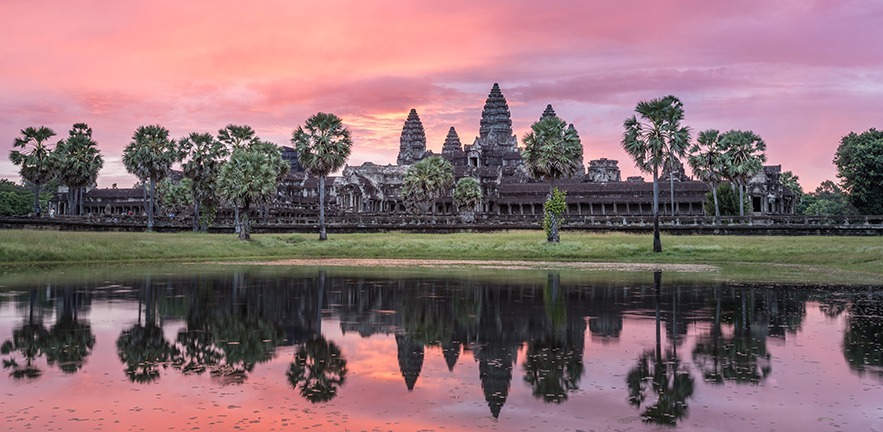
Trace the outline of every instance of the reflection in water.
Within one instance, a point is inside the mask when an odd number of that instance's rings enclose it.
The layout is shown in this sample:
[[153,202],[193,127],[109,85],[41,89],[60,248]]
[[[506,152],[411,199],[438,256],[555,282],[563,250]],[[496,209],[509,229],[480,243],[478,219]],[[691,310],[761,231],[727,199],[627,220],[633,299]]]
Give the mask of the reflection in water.
[[[628,372],[626,379],[629,395],[628,400],[630,404],[637,408],[645,407],[640,416],[645,422],[664,425],[676,425],[678,421],[687,415],[688,409],[687,399],[694,394],[694,381],[689,371],[684,368],[677,354],[677,342],[680,338],[671,338],[672,345],[663,358],[661,342],[660,319],[661,272],[654,272],[655,324],[656,343],[655,350],[646,351],[638,358],[637,365]],[[673,302],[672,328],[677,328],[676,302]],[[655,396],[655,400],[651,401],[646,400],[651,395]],[[677,297],[677,287],[673,292],[673,299]]]
[[321,336],[315,336],[301,345],[297,350],[294,361],[290,365],[287,375],[292,387],[298,388],[301,396],[312,403],[327,402],[335,398],[339,389],[344,383],[348,370],[340,349],[337,345]]
[[842,346],[844,355],[849,364],[851,369],[861,374],[868,373],[875,375],[883,380],[883,298],[878,295],[859,296],[848,307],[848,313]]
[[[554,407],[613,380],[587,364],[593,355],[587,343],[611,351],[636,342],[622,341],[631,326],[646,334],[639,347],[620,359],[614,374],[620,386],[610,400],[621,400],[624,383],[628,397],[619,405],[652,424],[676,425],[695,415],[701,387],[723,391],[746,384],[762,389],[773,374],[773,361],[786,349],[784,341],[801,331],[807,317],[806,302],[817,302],[826,320],[844,325],[841,350],[852,371],[883,379],[883,301],[879,293],[828,291],[788,287],[663,284],[661,272],[653,275],[654,284],[584,284],[563,281],[557,271],[529,281],[501,283],[426,277],[393,279],[330,275],[323,270],[303,276],[282,276],[238,271],[228,275],[180,277],[154,276],[105,289],[78,286],[33,288],[10,297],[18,311],[2,342],[2,362],[10,377],[24,382],[47,379],[48,371],[70,375],[87,368],[97,341],[90,322],[92,302],[128,302],[139,306],[115,331],[115,353],[129,382],[141,384],[206,376],[217,386],[247,383],[259,367],[271,367],[281,348],[291,359],[275,377],[294,394],[314,405],[332,402],[369,373],[355,370],[363,359],[351,350],[364,340],[389,340],[390,351],[385,353],[398,387],[403,383],[409,398],[430,392],[435,358],[451,378],[468,376],[460,391],[477,400],[486,417],[501,418],[516,414],[510,407],[531,399]],[[339,334],[359,337],[358,342],[338,340]],[[322,329],[330,323],[339,323],[339,329]]]
[[585,321],[581,319],[568,321],[565,300],[561,294],[560,275],[553,271],[549,276],[547,285],[544,291],[544,304],[548,322],[551,326],[551,333],[529,342],[524,367],[524,381],[531,386],[533,396],[546,402],[559,403],[568,400],[568,392],[579,390],[579,383],[584,371],[583,355],[584,345]]
[[48,331],[44,324],[42,311],[35,308],[40,300],[37,290],[31,289],[28,295],[27,310],[27,319],[21,326],[13,331],[12,339],[4,341],[0,347],[0,352],[5,356],[2,361],[3,369],[10,369],[10,376],[16,379],[35,379],[41,376],[43,372],[36,364],[36,360],[45,354],[47,366],[57,366],[63,373],[74,373],[82,368],[90,354],[95,343],[95,338],[88,323],[80,320],[78,316],[79,293],[72,289],[61,290],[61,299],[57,301],[59,308],[57,321]]
[[[175,354],[175,347],[166,339],[162,328],[158,323],[158,319],[155,309],[154,291],[149,276],[144,285],[144,290],[139,293],[138,322],[130,328],[123,330],[116,342],[117,352],[120,360],[125,366],[125,373],[130,382],[141,383],[149,383],[158,380],[160,376],[160,368],[166,368]],[[142,302],[142,295],[146,299],[145,312],[145,318],[143,324],[141,320]]]

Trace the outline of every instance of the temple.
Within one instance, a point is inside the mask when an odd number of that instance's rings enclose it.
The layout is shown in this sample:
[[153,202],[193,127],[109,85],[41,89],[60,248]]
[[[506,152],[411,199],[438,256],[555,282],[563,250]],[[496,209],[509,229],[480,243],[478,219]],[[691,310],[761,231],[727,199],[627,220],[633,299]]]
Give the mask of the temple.
[[[459,132],[451,126],[441,146],[440,156],[453,164],[455,181],[465,177],[475,178],[482,187],[483,199],[478,212],[482,219],[542,214],[549,187],[549,183],[531,178],[525,166],[512,123],[509,105],[499,85],[494,83],[486,99],[478,123],[478,134],[470,145],[463,145]],[[368,162],[358,166],[346,166],[340,176],[327,178],[326,189],[330,214],[407,214],[401,192],[403,179],[409,166],[435,153],[428,149],[424,126],[416,109],[411,109],[403,123],[396,164],[380,165]],[[625,215],[652,215],[652,184],[639,175],[622,180],[618,161],[601,158],[593,160],[573,177],[557,180],[555,186],[567,192],[568,214],[595,216]],[[708,184],[688,178],[681,161],[676,159],[665,162],[660,177],[660,215],[704,215],[705,194],[710,191]],[[306,173],[298,161],[296,149],[282,146],[284,158],[289,161],[291,170],[278,187],[273,213],[281,217],[313,213],[317,209],[318,181]],[[780,183],[781,165],[765,166],[748,184],[749,213],[763,215],[794,214],[798,203],[795,194]],[[136,211],[144,208],[143,190],[139,189],[91,189],[84,198],[86,213],[113,214]],[[436,202],[434,211],[436,215],[457,214],[449,193]],[[556,116],[553,106],[548,104],[537,118]],[[67,198],[61,195],[55,201],[61,208]],[[669,192],[674,185],[674,203]]]
[[[489,216],[540,214],[549,189],[548,183],[530,178],[525,167],[512,126],[510,109],[500,87],[495,82],[486,99],[479,124],[479,133],[471,145],[463,145],[457,131],[451,127],[441,147],[441,157],[453,164],[455,180],[472,176],[480,182],[484,198],[479,212]],[[342,175],[334,180],[330,192],[340,210],[346,213],[405,213],[405,207],[400,193],[402,181],[408,166],[433,153],[426,150],[425,132],[416,111],[411,109],[403,126],[397,165],[380,166],[372,163],[345,167]],[[588,167],[573,177],[557,181],[556,186],[567,192],[568,213],[583,215],[652,215],[652,184],[641,177],[631,177],[622,182],[618,161],[602,158],[589,161]],[[660,176],[660,214],[704,215],[705,194],[710,190],[708,184],[688,178],[681,160],[666,161]],[[753,214],[794,214],[797,204],[794,194],[779,182],[780,166],[767,166],[751,180],[749,191]],[[457,213],[448,195],[436,203],[436,215]],[[538,118],[556,116],[553,106],[548,104]],[[671,202],[669,189],[674,182],[675,200]]]

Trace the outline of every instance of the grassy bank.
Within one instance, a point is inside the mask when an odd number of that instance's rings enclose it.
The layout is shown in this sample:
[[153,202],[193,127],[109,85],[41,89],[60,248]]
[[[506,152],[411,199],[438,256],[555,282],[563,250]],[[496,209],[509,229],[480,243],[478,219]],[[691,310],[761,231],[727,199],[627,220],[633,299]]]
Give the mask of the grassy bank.
[[597,234],[565,232],[561,244],[547,244],[540,231],[522,231],[490,233],[424,234],[397,233],[331,234],[327,242],[318,242],[316,234],[273,234],[255,235],[252,242],[240,242],[232,235],[132,233],[63,232],[10,230],[0,232],[0,264],[31,264],[160,261],[170,262],[286,259],[307,258],[389,258],[483,260],[577,261],[701,264],[731,265],[735,263],[809,266],[819,268],[883,275],[883,239],[876,237],[789,237],[663,236],[664,253],[650,253],[651,236],[613,233]]

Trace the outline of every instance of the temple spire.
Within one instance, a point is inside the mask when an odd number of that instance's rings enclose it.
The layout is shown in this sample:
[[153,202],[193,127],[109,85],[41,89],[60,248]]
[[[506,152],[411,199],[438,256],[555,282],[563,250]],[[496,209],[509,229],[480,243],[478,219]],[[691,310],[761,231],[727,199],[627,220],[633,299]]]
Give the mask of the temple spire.
[[454,127],[451,127],[446,137],[442,150],[442,154],[450,153],[463,150],[462,144],[458,135]]
[[426,140],[425,131],[421,121],[415,109],[411,108],[407,118],[404,123],[400,139],[400,148],[397,160],[397,165],[410,165],[423,158],[426,148]]
[[557,116],[551,104],[548,104],[542,114],[540,118],[541,120],[548,117],[557,117]]
[[494,83],[484,106],[480,123],[480,130],[479,139],[482,148],[486,148],[493,149],[499,146],[515,148],[515,138],[513,134],[511,116],[507,102],[498,84]]

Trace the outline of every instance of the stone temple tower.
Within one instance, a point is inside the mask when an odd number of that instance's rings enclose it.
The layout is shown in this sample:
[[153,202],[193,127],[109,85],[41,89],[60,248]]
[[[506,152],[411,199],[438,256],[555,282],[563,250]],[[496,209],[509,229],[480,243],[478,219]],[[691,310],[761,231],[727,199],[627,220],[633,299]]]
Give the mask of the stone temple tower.
[[551,104],[550,105],[549,103],[543,112],[540,118],[541,120],[548,117],[555,117],[557,116]]
[[421,121],[415,109],[411,109],[407,118],[404,124],[400,139],[400,148],[397,160],[397,165],[410,165],[422,159],[426,150],[426,140],[425,131]]
[[510,111],[506,100],[500,89],[498,84],[494,83],[482,111],[482,116],[480,122],[480,132],[476,143],[483,150],[497,150],[501,151],[514,150],[516,147],[516,138],[512,130],[512,124]]

